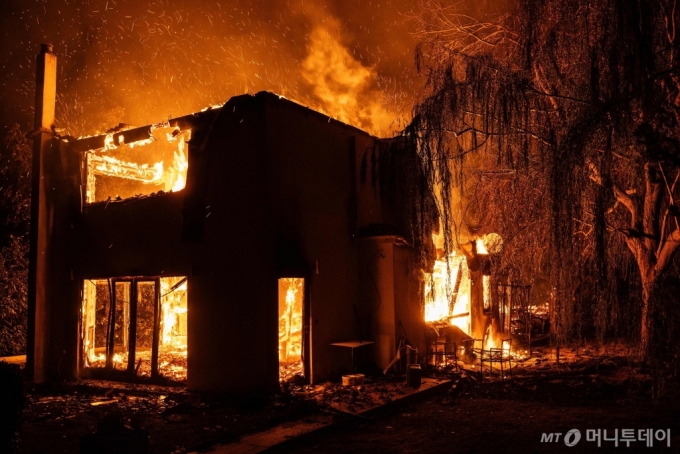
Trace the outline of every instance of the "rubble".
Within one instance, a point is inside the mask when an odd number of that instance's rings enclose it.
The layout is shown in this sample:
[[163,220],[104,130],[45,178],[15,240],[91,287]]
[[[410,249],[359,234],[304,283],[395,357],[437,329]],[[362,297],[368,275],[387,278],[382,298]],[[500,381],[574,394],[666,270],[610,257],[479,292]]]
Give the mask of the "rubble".
[[281,363],[279,367],[279,379],[280,383],[285,384],[292,382],[298,382],[304,379],[304,369],[303,362],[301,360],[288,363]]

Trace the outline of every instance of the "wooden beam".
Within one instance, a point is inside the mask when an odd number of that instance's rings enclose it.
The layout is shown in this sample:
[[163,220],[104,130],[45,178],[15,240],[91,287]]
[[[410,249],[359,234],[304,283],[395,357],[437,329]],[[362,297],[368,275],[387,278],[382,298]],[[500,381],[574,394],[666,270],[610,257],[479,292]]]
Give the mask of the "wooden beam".
[[106,353],[106,369],[113,369],[114,342],[115,338],[115,319],[116,297],[116,291],[115,289],[116,281],[109,279],[108,281],[109,297],[109,309],[107,330]]
[[128,362],[127,371],[130,376],[135,376],[136,342],[137,319],[138,293],[138,283],[136,279],[133,279],[130,288],[130,316],[128,344],[129,345],[128,354]]
[[159,344],[160,338],[160,323],[161,301],[161,289],[160,278],[155,278],[155,285],[154,298],[155,304],[154,311],[153,334],[151,361],[151,376],[153,380],[159,377],[158,364]]

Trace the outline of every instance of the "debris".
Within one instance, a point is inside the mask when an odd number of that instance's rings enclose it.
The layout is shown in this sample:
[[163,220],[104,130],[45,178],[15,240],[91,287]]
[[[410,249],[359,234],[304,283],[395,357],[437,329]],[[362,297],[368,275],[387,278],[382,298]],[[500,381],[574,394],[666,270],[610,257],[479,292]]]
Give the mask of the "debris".
[[110,400],[96,401],[90,403],[91,406],[97,406],[113,404],[118,402],[118,399],[114,399]]

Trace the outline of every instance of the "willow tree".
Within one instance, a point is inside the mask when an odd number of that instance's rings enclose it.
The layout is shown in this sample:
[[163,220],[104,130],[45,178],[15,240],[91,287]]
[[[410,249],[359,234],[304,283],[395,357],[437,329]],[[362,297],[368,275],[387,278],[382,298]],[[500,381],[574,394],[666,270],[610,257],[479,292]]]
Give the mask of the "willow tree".
[[[661,333],[654,329],[653,314],[677,314],[679,297],[664,292],[666,277],[679,274],[673,260],[680,244],[677,202],[680,173],[680,63],[677,37],[680,9],[674,0],[517,0],[503,5],[496,11],[462,9],[460,2],[449,6],[439,1],[422,0],[417,17],[421,41],[416,54],[416,67],[427,76],[427,94],[414,110],[414,120],[404,133],[417,138],[432,189],[439,193],[442,218],[449,221],[456,218],[456,195],[474,189],[478,220],[492,226],[511,223],[517,241],[507,245],[519,261],[526,255],[551,278],[558,306],[556,316],[567,327],[577,309],[573,306],[585,281],[593,304],[616,304],[615,274],[627,260],[634,262],[641,296],[637,314],[627,314],[637,320],[640,344],[648,358],[655,356]],[[455,232],[448,228],[446,247],[453,248]]]

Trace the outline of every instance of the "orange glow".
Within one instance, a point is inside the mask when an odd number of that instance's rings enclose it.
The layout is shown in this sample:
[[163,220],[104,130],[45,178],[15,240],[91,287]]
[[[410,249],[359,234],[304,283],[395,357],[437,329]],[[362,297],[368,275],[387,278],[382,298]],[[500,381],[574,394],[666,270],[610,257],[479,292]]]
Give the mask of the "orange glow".
[[[156,297],[160,298],[160,309],[157,313],[160,325],[158,340],[158,372],[161,376],[177,381],[185,381],[187,376],[187,280],[183,277],[160,278],[160,294],[156,293],[154,278],[140,279],[137,283],[137,322],[135,342],[135,376],[148,378],[152,376],[153,325],[156,308]],[[82,333],[82,343],[84,351],[84,366],[90,368],[104,368],[106,364],[106,349],[109,335],[108,328],[111,307],[109,291],[114,288],[116,294],[115,315],[115,326],[113,336],[113,369],[124,370],[128,367],[128,357],[132,342],[129,336],[131,332],[131,287],[133,281],[128,279],[110,282],[106,280],[85,280],[84,287]]]
[[500,333],[496,330],[492,322],[487,328],[484,338],[484,348],[488,350],[492,349],[503,348],[503,356],[506,356],[510,354],[510,346],[509,342],[503,340]]
[[182,190],[186,184],[186,176],[188,168],[188,162],[184,150],[184,143],[183,140],[180,144],[179,149],[174,154],[174,159],[171,176],[172,191],[175,192]]

